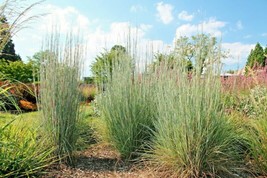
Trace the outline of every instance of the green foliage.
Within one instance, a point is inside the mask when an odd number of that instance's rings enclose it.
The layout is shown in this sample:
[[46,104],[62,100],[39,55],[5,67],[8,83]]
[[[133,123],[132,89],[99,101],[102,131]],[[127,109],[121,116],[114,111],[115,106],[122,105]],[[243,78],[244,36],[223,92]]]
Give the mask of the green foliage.
[[267,97],[266,95],[267,91],[266,87],[257,85],[246,93],[242,94],[238,93],[239,94],[230,94],[227,98],[229,99],[223,101],[228,101],[227,107],[230,109],[235,110],[243,114],[248,118],[257,119],[261,118],[265,113],[265,108],[267,104]]
[[262,87],[256,87],[252,93],[254,97],[253,101],[254,103],[254,108],[257,112],[258,110],[257,116],[257,120],[251,120],[251,126],[252,128],[250,133],[250,137],[251,148],[250,153],[252,157],[252,165],[254,169],[255,170],[252,170],[260,176],[267,176],[267,146],[266,148],[267,142],[267,119],[266,121],[267,115],[266,111],[267,97],[267,89]]
[[[148,152],[148,156],[154,164],[174,177],[233,177],[236,175],[241,175],[245,166],[245,150],[247,144],[243,137],[243,132],[237,124],[226,118],[223,114],[224,110],[221,99],[221,90],[219,74],[220,74],[220,52],[213,48],[213,43],[207,50],[205,61],[202,57],[202,45],[198,45],[194,50],[196,62],[195,68],[189,80],[188,73],[184,65],[175,65],[173,70],[169,70],[167,64],[159,69],[155,76],[157,86],[156,91],[158,119],[154,123],[155,128],[154,137],[151,146],[153,150]],[[177,57],[184,57],[184,50],[180,49]],[[205,74],[202,73],[204,63],[209,64],[205,66]]]
[[249,139],[251,144],[250,153],[252,158],[252,162],[253,172],[257,173],[258,175],[265,176],[267,175],[267,146],[266,148],[267,142],[267,124],[266,117],[264,118],[259,119],[261,120],[254,120],[254,123],[252,123],[252,128],[250,132],[250,139]]
[[195,63],[197,62],[201,62],[202,66],[201,71],[209,64],[206,60],[210,50],[211,50],[218,55],[219,55],[223,58],[227,58],[227,53],[223,51],[221,51],[220,47],[217,43],[216,38],[205,34],[200,34],[196,35],[191,37],[192,38],[185,37],[181,37],[176,40],[175,47],[168,55],[164,54],[160,54],[156,55],[156,60],[154,64],[153,62],[153,68],[155,68],[155,65],[159,65],[164,61],[168,60],[164,64],[168,63],[170,69],[174,67],[172,66],[176,63],[179,65],[183,65],[189,71],[191,71],[194,67],[194,65],[199,65]]
[[[119,45],[114,45],[109,52],[107,51],[103,53],[96,57],[95,61],[92,65],[91,68],[93,75],[94,80],[98,87],[103,86],[101,87],[104,87],[108,77],[112,75],[113,68],[112,68],[114,64],[119,62],[120,59],[129,58],[124,47]],[[104,88],[102,88],[102,89],[103,90]]]
[[23,61],[19,61],[11,62],[4,60],[0,60],[0,77],[4,78],[8,78],[14,80],[14,81],[18,81],[26,83],[32,82],[37,80],[37,75],[35,75],[38,69],[34,63],[33,61],[27,62],[29,63],[24,63]]
[[92,77],[83,77],[83,83],[88,84],[94,84],[94,78]]
[[14,89],[14,86],[10,85],[10,83],[8,82],[2,82],[6,80],[7,79],[0,76],[0,111],[4,111],[11,110],[9,109],[15,110],[19,112],[20,110],[19,106],[18,105],[16,97],[13,96],[9,91]]
[[[10,115],[9,119],[6,120],[5,124],[0,124],[0,177],[31,177],[39,175],[44,171],[44,169],[53,163],[54,159],[51,155],[53,147],[46,142],[47,140],[40,133],[33,121],[29,122],[25,117],[18,117],[14,119],[14,116]],[[34,118],[36,122],[37,118]],[[5,117],[0,119],[3,120]]]
[[1,36],[0,44],[2,45],[2,49],[0,49],[0,61],[3,59],[10,61],[19,61],[21,60],[20,56],[15,53],[15,46],[11,38],[10,29],[9,25],[5,16],[1,16],[0,19],[0,38]]
[[252,68],[256,66],[265,66],[265,59],[263,47],[258,43],[257,43],[254,49],[252,49],[248,57],[247,61],[246,66]]
[[[83,50],[79,44],[79,41],[74,42],[73,37],[69,37],[64,44],[59,44],[58,41],[60,41],[59,36],[55,35],[52,35],[49,40],[46,47],[53,55],[48,55],[43,58],[40,70],[40,102],[42,117],[46,133],[51,140],[52,144],[56,147],[55,155],[59,158],[64,160],[61,161],[66,161],[71,164],[73,163],[72,157],[72,153],[75,148],[77,137],[77,123],[79,118],[81,117],[80,112],[80,93],[79,88],[80,72],[83,56]],[[63,49],[63,52],[58,50]]]
[[56,55],[52,52],[48,50],[43,50],[45,51],[40,51],[35,53],[32,57],[28,57],[28,60],[37,68],[39,68],[41,64],[41,61],[44,59],[49,58],[49,56],[54,56]]
[[163,64],[164,63],[166,64],[167,63],[169,69],[173,69],[175,64],[176,66],[177,64],[185,66],[185,67],[187,71],[191,71],[193,69],[193,65],[191,60],[184,59],[178,60],[179,59],[175,58],[175,55],[173,54],[168,54],[170,55],[164,54],[162,54],[160,53],[155,55],[156,61],[152,63],[153,71],[159,66]]
[[226,71],[226,73],[234,74],[238,71],[233,70],[229,69],[231,70]]
[[[94,130],[92,127],[92,116],[87,116],[80,120],[79,121],[77,124],[77,132],[78,136],[75,148],[78,150],[83,150],[87,148],[92,144],[95,143],[95,139]],[[87,107],[86,109],[88,109]]]
[[113,71],[112,76],[109,74],[106,86],[106,90],[97,97],[97,104],[98,104],[101,116],[106,121],[106,125],[108,129],[108,133],[109,139],[113,145],[119,152],[122,158],[128,159],[132,159],[138,156],[139,153],[142,152],[146,143],[150,138],[150,133],[153,126],[153,120],[155,119],[156,111],[155,104],[153,101],[153,90],[148,78],[144,76],[133,75],[132,70],[132,60],[119,59],[121,62],[113,66]]

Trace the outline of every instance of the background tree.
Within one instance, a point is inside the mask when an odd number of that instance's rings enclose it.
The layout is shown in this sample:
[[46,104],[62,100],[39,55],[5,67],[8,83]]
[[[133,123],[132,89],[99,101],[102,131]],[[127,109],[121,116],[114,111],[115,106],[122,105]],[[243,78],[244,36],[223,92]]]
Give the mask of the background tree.
[[210,61],[206,60],[208,59],[208,55],[211,53],[215,54],[215,56],[219,56],[223,58],[227,57],[227,52],[223,51],[221,51],[220,47],[217,42],[215,37],[212,37],[208,35],[204,34],[200,34],[196,35],[191,37],[192,38],[186,37],[181,37],[177,39],[175,45],[174,50],[169,53],[171,54],[157,54],[155,63],[153,63],[153,67],[154,67],[162,62],[167,60],[167,64],[169,65],[169,68],[172,68],[172,65],[177,64],[181,64],[185,65],[187,70],[189,71],[193,69],[194,65],[198,63],[202,66],[201,71],[202,72],[206,65],[208,65]]
[[110,51],[106,51],[102,53],[95,58],[95,62],[92,64],[91,69],[95,83],[99,87],[106,83],[107,79],[108,76],[112,76],[113,65],[117,62],[124,59],[125,58],[129,58],[129,54],[128,56],[125,47],[120,45],[116,45],[112,47]]
[[158,66],[163,65],[168,65],[166,66],[170,69],[173,69],[174,67],[174,65],[180,64],[185,65],[186,69],[186,70],[191,71],[193,69],[193,65],[191,60],[185,59],[177,59],[177,57],[173,54],[167,54],[157,53],[155,56],[155,62],[152,63],[152,70],[154,71]]
[[43,60],[48,59],[54,57],[56,57],[54,56],[56,55],[48,50],[41,51],[43,50],[40,51],[35,53],[32,57],[28,57],[28,61],[32,62],[37,68],[39,68]]
[[249,55],[247,60],[246,67],[251,67],[249,68],[257,67],[261,67],[265,66],[265,59],[263,47],[258,43],[257,43],[254,49],[252,49]]
[[5,17],[9,22],[9,26],[5,25],[0,27],[2,28],[0,32],[4,31],[8,31],[9,32],[5,35],[1,36],[0,47],[0,51],[1,53],[3,49],[9,40],[11,38],[18,32],[22,29],[28,27],[27,25],[34,20],[39,18],[39,17],[44,15],[42,14],[37,14],[33,15],[29,14],[34,7],[42,3],[45,0],[41,0],[34,3],[30,3],[25,0],[24,1],[20,0],[6,0],[0,3],[0,18]]
[[9,25],[5,16],[1,16],[3,17],[0,17],[0,44],[6,44],[3,47],[0,51],[0,59],[4,59],[8,61],[17,61],[21,60],[20,56],[15,53],[15,46],[11,38],[11,35],[9,29],[10,29]]

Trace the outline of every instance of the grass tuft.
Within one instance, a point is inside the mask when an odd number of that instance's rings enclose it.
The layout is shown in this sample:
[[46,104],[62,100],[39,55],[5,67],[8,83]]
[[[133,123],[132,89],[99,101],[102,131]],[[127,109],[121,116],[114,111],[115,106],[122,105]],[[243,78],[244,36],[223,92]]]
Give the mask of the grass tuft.
[[81,65],[84,52],[82,47],[80,41],[75,39],[71,34],[67,37],[64,44],[60,43],[61,40],[58,34],[52,34],[49,38],[45,47],[47,48],[50,53],[43,57],[40,72],[40,89],[39,104],[41,113],[46,131],[53,144],[56,148],[56,153],[57,157],[66,161],[71,164],[73,163],[72,157],[72,153],[75,149],[75,145],[77,138],[77,123],[80,116],[80,98],[79,85]]

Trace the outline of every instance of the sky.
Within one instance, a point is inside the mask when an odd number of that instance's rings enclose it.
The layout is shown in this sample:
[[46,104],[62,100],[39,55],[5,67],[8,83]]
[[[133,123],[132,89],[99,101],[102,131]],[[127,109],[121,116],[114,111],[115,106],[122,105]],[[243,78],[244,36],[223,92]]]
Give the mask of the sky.
[[[83,39],[87,44],[87,54],[84,66],[84,76],[91,76],[90,67],[96,56],[105,49],[109,50],[114,44],[126,45],[127,36],[133,36],[138,44],[138,48],[140,56],[148,51],[155,52],[166,52],[171,49],[174,45],[175,40],[181,36],[191,36],[201,32],[209,34],[216,37],[221,44],[223,49],[229,52],[229,57],[223,60],[224,70],[233,69],[235,70],[244,67],[249,53],[258,41],[265,48],[267,44],[267,15],[266,10],[267,4],[267,0],[259,0],[255,1],[247,0],[169,0],[162,1],[152,0],[72,0],[47,0],[40,5],[35,7],[29,15],[41,13],[47,14],[31,23],[29,28],[23,29],[13,37],[16,51],[25,60],[30,56],[41,50],[42,42],[46,34],[50,33],[53,25],[59,26],[61,34],[66,34],[71,30],[75,33],[79,31]],[[29,4],[37,1],[32,0],[28,0]]]

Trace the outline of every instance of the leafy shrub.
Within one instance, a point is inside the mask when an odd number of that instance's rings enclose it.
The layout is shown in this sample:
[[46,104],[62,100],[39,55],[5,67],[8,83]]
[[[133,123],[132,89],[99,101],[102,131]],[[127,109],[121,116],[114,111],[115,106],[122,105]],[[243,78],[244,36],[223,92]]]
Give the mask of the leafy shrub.
[[26,83],[32,82],[37,80],[36,71],[38,70],[32,61],[25,64],[23,61],[19,61],[11,62],[1,59],[0,62],[0,77],[2,77],[7,78]]

